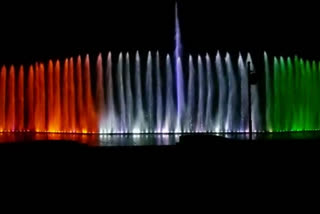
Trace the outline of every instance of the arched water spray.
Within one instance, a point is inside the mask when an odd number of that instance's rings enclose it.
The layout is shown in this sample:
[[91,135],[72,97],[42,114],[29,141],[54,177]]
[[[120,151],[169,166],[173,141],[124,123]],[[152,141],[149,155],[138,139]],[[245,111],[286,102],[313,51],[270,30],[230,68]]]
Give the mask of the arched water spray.
[[7,130],[12,131],[10,130],[14,130],[15,126],[15,69],[13,65],[11,65],[10,68],[9,73],[8,90],[9,94],[8,99],[8,103],[7,120],[6,122],[7,126]]
[[215,128],[215,132],[222,132],[226,131],[225,128],[226,121],[227,105],[228,94],[227,93],[227,83],[225,74],[221,58],[220,53],[218,52],[215,59],[216,69],[218,80],[218,89],[219,93],[218,98],[218,108],[217,115],[215,123],[216,123]]
[[204,79],[204,70],[202,60],[199,54],[198,57],[197,61],[198,65],[198,87],[198,91],[197,95],[198,99],[197,114],[197,120],[196,131],[199,132],[204,132],[204,119],[205,107],[204,103],[205,99],[205,84],[206,86]]
[[117,69],[117,82],[118,90],[119,108],[118,115],[119,115],[118,119],[120,123],[120,128],[119,126],[120,133],[124,133],[127,132],[126,112],[126,106],[124,92],[123,69],[123,57],[121,52],[119,55]]
[[207,83],[206,81],[207,87],[207,91],[206,108],[205,123],[205,127],[207,132],[212,132],[214,131],[213,116],[213,103],[214,87],[211,61],[209,54],[206,54],[206,77]]
[[163,106],[162,87],[162,82],[160,66],[160,58],[158,50],[156,53],[156,92],[156,97],[157,101],[156,106],[157,110],[156,117],[156,132],[161,134],[163,122]]
[[227,111],[227,115],[226,119],[225,130],[226,132],[230,132],[238,129],[236,119],[235,121],[237,112],[235,108],[237,105],[237,92],[238,94],[237,88],[237,84],[234,71],[229,53],[227,53],[225,58],[226,66],[228,81],[228,88],[229,92],[228,92]]
[[18,77],[18,107],[17,118],[18,120],[17,127],[19,131],[24,131],[24,114],[25,106],[24,108],[25,103],[24,96],[24,70],[23,66],[20,66]]
[[125,95],[126,109],[126,113],[127,129],[129,133],[132,133],[133,131],[133,99],[131,81],[131,76],[130,71],[131,73],[130,66],[130,60],[129,53],[126,53],[125,68]]
[[[103,75],[103,71],[102,58],[101,54],[99,54],[97,60],[96,68],[97,74],[96,85],[97,83],[96,92],[96,103],[97,103],[96,107],[97,111],[97,116],[98,114],[99,118],[105,118],[105,109],[106,111],[104,96],[104,92]],[[104,123],[104,121],[102,120],[100,120],[99,127],[103,127]],[[103,130],[100,130],[100,132],[103,132]]]
[[145,119],[144,111],[142,101],[142,95],[141,76],[141,72],[140,57],[139,52],[136,52],[135,67],[135,100],[135,121],[134,126],[133,133],[143,133],[146,131]]
[[149,50],[147,59],[146,78],[146,90],[147,108],[147,124],[148,122],[147,128],[147,132],[152,133],[150,132],[154,132],[154,122],[153,117],[155,116],[154,113],[153,101],[154,103],[153,96],[153,86],[152,67],[152,58],[151,53]]
[[195,69],[193,63],[193,59],[191,55],[189,57],[189,70],[188,89],[188,93],[187,106],[188,106],[186,115],[185,126],[185,130],[188,132],[192,132],[195,130],[196,124],[196,119],[194,116],[195,109],[194,111],[195,105]]
[[0,79],[1,84],[0,87],[0,131],[6,131],[6,101],[6,75],[7,71],[5,66],[2,66],[1,70]]
[[268,57],[266,52],[264,52],[265,73],[266,83],[266,95],[265,93],[266,99],[266,127],[267,131],[272,132],[273,129],[272,124],[272,98],[271,79],[271,70],[270,72]]
[[166,133],[170,133],[174,132],[174,128],[173,125],[176,120],[175,117],[176,116],[173,98],[173,87],[174,89],[173,78],[171,60],[169,55],[167,55],[166,58],[166,95],[165,118],[164,127],[162,131],[162,132]]
[[106,79],[106,86],[107,84],[106,91],[107,96],[106,99],[106,118],[103,118],[105,125],[103,128],[106,132],[107,133],[115,133],[119,130],[117,130],[118,125],[117,124],[118,120],[116,118],[115,106],[114,101],[113,79],[112,70],[112,59],[111,52],[109,52],[108,55],[107,60]]
[[184,83],[183,76],[182,63],[180,58],[177,59],[176,75],[176,79],[177,97],[177,118],[175,132],[183,132],[182,127],[184,117],[185,109],[184,90]]

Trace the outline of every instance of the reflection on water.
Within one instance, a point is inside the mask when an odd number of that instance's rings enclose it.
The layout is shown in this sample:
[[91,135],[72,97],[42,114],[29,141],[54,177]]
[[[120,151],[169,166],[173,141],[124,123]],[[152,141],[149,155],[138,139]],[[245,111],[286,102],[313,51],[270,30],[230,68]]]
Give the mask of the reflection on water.
[[[159,146],[174,145],[179,142],[180,135],[155,134],[123,135],[107,135],[85,134],[63,134],[41,133],[0,133],[0,143],[30,142],[41,141],[71,141],[92,146]],[[304,139],[320,139],[320,132],[293,132],[289,133],[256,133],[252,135],[253,140],[281,140]],[[249,140],[249,134],[214,134],[217,136],[223,137],[231,139],[242,140]],[[206,134],[201,134],[202,137]]]
[[5,143],[24,142],[45,141],[73,141],[78,142],[83,144],[87,144],[93,146],[98,146],[99,144],[99,139],[97,135],[76,134],[62,134],[42,133],[0,133],[0,143]]
[[[309,140],[320,140],[320,132],[318,131],[308,131],[304,132],[291,132],[263,133],[253,133],[252,136],[252,140],[302,140],[300,139]],[[247,140],[251,139],[249,133],[225,133],[227,134],[222,133],[219,133],[215,134],[201,134],[201,136],[207,136],[205,135],[212,136],[217,136],[229,139],[237,140],[241,141],[243,140]]]
[[153,134],[149,135],[99,135],[99,141],[101,146],[148,146],[155,145],[159,146],[174,145],[178,142],[179,136],[177,135],[162,135]]
[[41,141],[74,141],[82,144],[86,144],[92,146],[151,146],[155,145],[158,146],[175,145],[178,140],[179,136],[175,135],[158,135],[154,134],[150,135],[100,135],[92,134],[94,135],[86,134],[63,134],[41,133],[0,133],[0,143],[28,142]]
[[259,140],[263,139],[270,140],[319,140],[320,138],[320,132],[318,131],[306,131],[304,132],[290,132],[274,133],[270,133],[256,134],[255,139]]
[[[223,137],[225,138],[239,140],[248,140],[250,137],[251,136],[247,133],[241,133],[233,134],[229,133],[225,134],[221,133],[221,134],[219,133],[214,135],[216,136]],[[256,138],[256,134],[253,134],[252,137],[253,140],[257,139]]]
[[[271,133],[256,133],[252,134],[252,139],[255,140],[303,140],[301,139],[308,140],[316,140],[320,139],[320,132],[316,131],[308,131],[304,132],[291,132]],[[228,134],[224,136],[231,139],[244,140],[249,140],[249,134]]]

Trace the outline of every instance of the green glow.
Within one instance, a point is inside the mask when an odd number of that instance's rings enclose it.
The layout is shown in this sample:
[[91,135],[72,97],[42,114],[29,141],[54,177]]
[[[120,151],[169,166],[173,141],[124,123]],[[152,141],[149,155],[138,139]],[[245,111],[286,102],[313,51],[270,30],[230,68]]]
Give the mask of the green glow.
[[[279,87],[279,93],[280,95],[278,99],[279,99],[279,106],[278,106],[280,110],[279,109],[280,121],[280,129],[283,130],[287,130],[286,124],[287,114],[287,106],[286,104],[288,100],[288,95],[287,97],[286,94],[286,88],[288,84],[288,81],[287,84],[283,84],[283,82],[282,80],[286,78],[286,70],[285,63],[283,57],[280,57],[280,70],[278,83]],[[286,96],[286,97],[286,99],[284,99],[282,98],[284,97]]]
[[[288,73],[287,71],[288,79],[288,84],[287,91],[289,92],[288,95],[288,99],[290,103],[294,104],[293,84],[293,69],[291,60],[288,56],[287,61],[287,67]],[[295,129],[295,125],[293,122],[294,115],[293,108],[289,108],[287,109],[286,122],[286,126],[287,130],[291,131]]]
[[274,113],[273,118],[274,119],[273,122],[274,131],[281,131],[282,129],[281,130],[280,119],[281,121],[280,114],[280,101],[279,103],[280,97],[280,86],[279,88],[280,70],[278,60],[275,56],[274,61],[274,92],[273,96],[274,101],[273,108]]
[[301,93],[299,85],[300,83],[300,74],[299,59],[296,55],[294,58],[294,79],[294,106],[292,107],[294,112],[294,122],[293,120],[294,126],[294,130],[299,130],[299,126],[297,124],[301,123],[300,116],[299,107],[300,91]]
[[271,104],[272,106],[272,95],[273,91],[271,85],[272,84],[271,79],[271,73],[269,65],[268,57],[266,53],[264,53],[265,66],[266,90],[266,127],[268,132],[272,132],[273,130],[273,125],[272,127],[273,121],[273,110]]
[[318,97],[318,93],[320,90],[320,62],[304,60],[295,56],[293,60],[289,57],[285,59],[282,57],[273,57],[273,66],[270,66],[267,54],[264,57],[265,62],[266,86],[266,127],[269,132],[294,131],[305,131],[320,130],[320,103]]

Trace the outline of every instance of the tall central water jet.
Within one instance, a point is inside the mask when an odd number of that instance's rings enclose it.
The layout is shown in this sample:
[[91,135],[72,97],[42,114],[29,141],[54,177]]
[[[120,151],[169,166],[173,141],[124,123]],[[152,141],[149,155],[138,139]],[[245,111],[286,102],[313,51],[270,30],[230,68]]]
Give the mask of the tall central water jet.
[[[181,60],[182,50],[181,40],[180,25],[178,15],[178,6],[176,2],[175,9],[175,50],[174,54],[175,60],[175,66],[177,74],[178,74],[177,69],[178,71],[178,61],[179,57]],[[178,78],[178,75],[177,76]]]
[[177,120],[175,132],[179,132],[183,131],[181,128],[182,120],[181,122],[184,112],[184,89],[183,76],[182,61],[181,63],[182,49],[181,41],[180,26],[178,16],[178,7],[176,3],[175,8],[175,55],[174,53],[175,61],[176,82],[177,96]]

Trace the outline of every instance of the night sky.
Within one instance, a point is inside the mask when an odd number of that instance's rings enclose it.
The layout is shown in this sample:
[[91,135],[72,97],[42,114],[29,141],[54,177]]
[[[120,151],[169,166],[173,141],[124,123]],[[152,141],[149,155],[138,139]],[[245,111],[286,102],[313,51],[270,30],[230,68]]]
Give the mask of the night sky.
[[[104,53],[111,50],[117,53],[121,51],[128,51],[133,52],[138,49],[142,51],[153,50],[159,50],[164,53],[172,53],[174,49],[174,7],[175,1],[162,0],[156,1],[123,1],[119,0],[100,3],[73,4],[53,2],[43,5],[23,4],[9,6],[5,5],[1,6],[0,25],[0,64],[29,64],[37,60],[46,61],[50,58],[56,59],[88,53],[95,55],[100,51]],[[315,5],[296,5],[290,4],[282,5],[278,2],[261,2],[250,4],[244,2],[238,3],[231,1],[179,1],[179,7],[182,37],[184,52],[195,54],[208,52],[214,54],[217,49],[234,53],[250,51],[254,55],[262,57],[262,51],[266,50],[272,55],[292,56],[298,54],[303,57],[315,59],[320,59],[319,48],[318,16]]]

